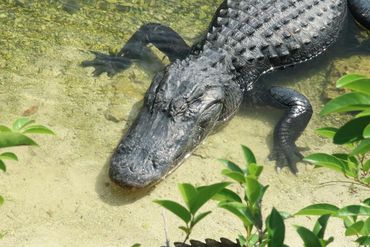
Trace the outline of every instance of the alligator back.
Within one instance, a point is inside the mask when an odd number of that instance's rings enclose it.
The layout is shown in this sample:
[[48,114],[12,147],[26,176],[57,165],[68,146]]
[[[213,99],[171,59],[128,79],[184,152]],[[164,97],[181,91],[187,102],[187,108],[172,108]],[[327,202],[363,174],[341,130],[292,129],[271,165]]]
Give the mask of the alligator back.
[[306,61],[318,55],[327,49],[327,47],[335,41],[342,27],[346,14],[346,0],[230,0],[222,2],[212,22],[203,48],[219,49],[232,56],[234,66],[238,68],[257,68],[258,72],[262,73],[272,69]]

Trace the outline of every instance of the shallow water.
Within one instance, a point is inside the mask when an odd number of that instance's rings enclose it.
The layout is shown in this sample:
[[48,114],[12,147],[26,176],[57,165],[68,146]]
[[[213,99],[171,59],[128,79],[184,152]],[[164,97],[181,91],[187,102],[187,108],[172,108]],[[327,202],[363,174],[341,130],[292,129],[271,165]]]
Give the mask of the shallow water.
[[[181,241],[183,237],[177,227],[181,223],[166,211],[162,217],[162,210],[151,200],[168,198],[180,200],[176,184],[180,182],[190,182],[197,185],[211,183],[222,179],[217,158],[227,158],[241,164],[243,160],[239,144],[245,144],[253,149],[260,163],[266,166],[261,182],[270,185],[263,205],[266,214],[273,206],[283,211],[293,212],[311,203],[325,202],[342,205],[360,202],[368,192],[339,183],[328,186],[320,185],[327,181],[345,180],[341,176],[327,170],[312,168],[303,164],[298,165],[301,172],[297,178],[286,171],[277,174],[272,163],[267,158],[271,144],[271,130],[281,113],[274,110],[243,107],[240,113],[226,126],[216,134],[210,136],[198,150],[174,173],[153,189],[139,192],[126,191],[114,185],[107,176],[108,161],[113,150],[138,109],[152,77],[135,66],[111,79],[105,75],[95,78],[91,75],[92,69],[79,67],[81,61],[93,58],[89,50],[105,52],[120,49],[123,43],[144,23],[159,22],[170,26],[181,34],[189,44],[195,41],[206,28],[220,1],[203,0],[171,1],[122,1],[51,1],[2,0],[0,4],[0,122],[8,125],[22,114],[29,115],[39,123],[49,126],[57,133],[56,137],[36,136],[40,147],[25,147],[14,149],[21,161],[8,164],[8,172],[0,174],[0,191],[7,201],[0,209],[0,231],[7,233],[0,242],[0,246],[129,246],[137,242],[147,246],[159,246],[165,244],[165,228],[171,241]],[[338,46],[319,58],[308,64],[265,76],[262,80],[294,87],[306,95],[312,102],[315,112],[308,128],[299,140],[297,145],[309,148],[313,152],[331,152],[337,147],[315,135],[314,128],[343,121],[339,116],[322,119],[317,115],[332,89],[331,83],[345,73],[360,73],[370,75],[370,52],[354,46],[354,28],[352,32],[344,33]],[[233,217],[211,205],[215,212],[196,228],[193,237],[197,239],[225,237],[234,238],[243,228]],[[302,217],[288,221],[287,244],[294,247],[302,245],[292,227],[293,223],[312,227],[314,220]],[[340,222],[331,221],[327,236],[332,235],[336,238],[335,246],[355,246],[349,239],[345,239]],[[368,35],[363,31],[357,38],[365,40]]]

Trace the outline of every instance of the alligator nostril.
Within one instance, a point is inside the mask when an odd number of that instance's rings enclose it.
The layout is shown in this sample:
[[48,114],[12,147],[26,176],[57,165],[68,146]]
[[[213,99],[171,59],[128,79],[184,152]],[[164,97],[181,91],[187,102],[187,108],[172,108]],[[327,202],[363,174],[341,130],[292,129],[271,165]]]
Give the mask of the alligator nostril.
[[133,173],[134,173],[134,169],[133,166],[130,166],[128,167],[130,172]]
[[154,160],[152,160],[152,166],[154,169],[155,170],[159,169],[158,168],[158,163]]

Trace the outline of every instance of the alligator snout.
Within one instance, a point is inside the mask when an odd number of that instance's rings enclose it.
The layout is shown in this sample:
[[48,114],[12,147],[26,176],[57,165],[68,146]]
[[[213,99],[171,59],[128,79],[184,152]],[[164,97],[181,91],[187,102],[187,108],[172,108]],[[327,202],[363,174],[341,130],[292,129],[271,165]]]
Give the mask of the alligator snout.
[[185,153],[186,143],[188,139],[179,128],[176,131],[176,123],[166,114],[162,112],[152,113],[146,109],[143,109],[139,116],[129,130],[118,146],[111,159],[109,174],[112,180],[123,187],[140,188],[147,187],[157,182],[168,173],[175,166]]
[[149,185],[155,181],[158,181],[162,176],[163,169],[160,167],[165,167],[168,162],[164,159],[152,158],[152,155],[148,154],[150,150],[146,150],[142,148],[135,150],[135,152],[118,147],[118,149],[112,158],[109,173],[110,176],[113,181],[124,187],[133,187],[138,188],[145,187]]

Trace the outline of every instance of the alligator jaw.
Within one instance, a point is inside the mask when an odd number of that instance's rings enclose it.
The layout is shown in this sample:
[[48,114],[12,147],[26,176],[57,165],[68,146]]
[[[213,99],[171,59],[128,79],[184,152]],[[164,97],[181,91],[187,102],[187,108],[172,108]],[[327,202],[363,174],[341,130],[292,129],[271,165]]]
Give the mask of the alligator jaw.
[[212,125],[208,128],[200,129],[197,121],[175,121],[164,112],[159,112],[153,113],[144,107],[144,108],[116,149],[112,157],[109,172],[110,178],[116,183],[122,187],[129,188],[142,188],[151,186],[159,182],[181,164],[181,163],[199,144],[212,130],[221,110],[221,104],[216,106],[214,111],[215,115],[209,120]]

